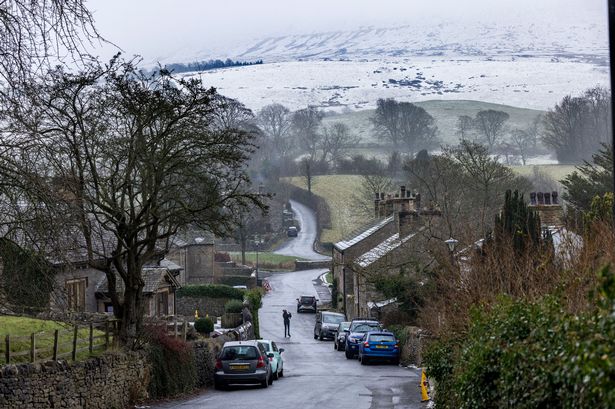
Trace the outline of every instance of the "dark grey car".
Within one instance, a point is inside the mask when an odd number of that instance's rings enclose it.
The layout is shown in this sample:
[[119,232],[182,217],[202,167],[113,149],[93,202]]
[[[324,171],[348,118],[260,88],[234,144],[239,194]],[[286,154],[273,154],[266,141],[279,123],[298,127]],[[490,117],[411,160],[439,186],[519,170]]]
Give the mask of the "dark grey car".
[[214,376],[215,389],[222,389],[231,384],[259,384],[265,388],[273,383],[273,379],[270,362],[264,349],[257,341],[234,341],[225,343],[220,353],[216,362]]
[[325,338],[334,338],[335,333],[340,323],[346,319],[344,314],[328,311],[319,311],[316,316],[316,320],[314,330],[314,339],[322,340]]
[[307,311],[317,313],[317,303],[319,300],[314,296],[303,295],[299,298],[297,298],[297,313]]

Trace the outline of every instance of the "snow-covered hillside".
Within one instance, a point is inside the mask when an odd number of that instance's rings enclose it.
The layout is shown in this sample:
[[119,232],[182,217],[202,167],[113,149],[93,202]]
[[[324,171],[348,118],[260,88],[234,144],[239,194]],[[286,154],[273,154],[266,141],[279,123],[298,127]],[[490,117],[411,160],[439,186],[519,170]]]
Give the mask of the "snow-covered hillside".
[[583,55],[604,58],[608,53],[608,40],[607,27],[592,23],[573,25],[553,23],[533,23],[506,25],[477,23],[473,24],[458,22],[443,22],[439,24],[408,25],[390,28],[366,27],[355,30],[318,33],[267,38],[256,41],[246,46],[238,47],[230,53],[240,59],[263,59],[270,62],[286,61],[299,59],[348,58],[352,59],[384,57],[431,56],[469,56],[536,55],[540,56]]
[[471,24],[462,21],[434,24],[410,25],[388,28],[363,28],[355,30],[267,38],[246,46],[237,47],[226,55],[239,60],[264,59],[265,65],[224,69],[188,75],[201,75],[206,85],[217,87],[222,94],[235,98],[255,110],[273,102],[279,102],[293,109],[313,105],[328,109],[361,109],[373,107],[377,99],[391,97],[409,102],[436,99],[471,99],[537,109],[548,109],[568,94],[576,94],[596,85],[609,86],[608,57],[608,39],[606,25],[587,20],[570,25],[558,20],[539,24],[528,22],[504,25],[494,24]]

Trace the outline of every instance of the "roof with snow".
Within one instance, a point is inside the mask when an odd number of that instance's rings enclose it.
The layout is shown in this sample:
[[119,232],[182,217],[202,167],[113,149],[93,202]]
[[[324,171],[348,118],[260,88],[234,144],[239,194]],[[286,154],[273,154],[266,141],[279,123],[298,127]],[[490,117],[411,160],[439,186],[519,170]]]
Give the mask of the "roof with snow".
[[334,247],[338,250],[342,251],[347,249],[367,238],[383,227],[394,220],[392,216],[379,220],[366,229],[364,228],[358,232],[351,235],[349,239],[340,241],[334,244]]
[[358,257],[355,262],[361,267],[366,267],[377,261],[415,236],[419,232],[415,232],[400,239],[399,232],[388,238],[372,249]]

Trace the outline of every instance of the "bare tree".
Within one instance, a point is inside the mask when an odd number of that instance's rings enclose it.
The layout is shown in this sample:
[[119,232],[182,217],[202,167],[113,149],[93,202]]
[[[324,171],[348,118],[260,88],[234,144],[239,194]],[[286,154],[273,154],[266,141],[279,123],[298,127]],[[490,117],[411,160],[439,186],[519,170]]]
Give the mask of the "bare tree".
[[352,200],[354,211],[368,220],[374,218],[375,211],[374,206],[374,202],[376,194],[390,192],[393,187],[393,182],[391,178],[381,173],[380,174],[366,175],[362,175],[358,191],[353,193],[353,197]]
[[92,13],[87,9],[85,0],[5,0],[0,3],[0,75],[8,84],[16,84],[23,76],[46,66],[50,59],[53,64],[62,60],[62,53],[66,57],[80,60],[87,57],[83,46],[92,40],[101,39],[94,27]]
[[407,102],[398,102],[392,99],[378,99],[377,106],[374,116],[371,120],[380,139],[387,139],[392,143],[395,150],[403,146],[405,152],[412,156],[421,149],[429,149],[434,147],[437,143],[437,129],[434,118],[422,108]]
[[322,154],[323,158],[334,165],[346,156],[350,148],[355,147],[360,142],[360,138],[352,133],[347,125],[341,122],[336,122],[331,125],[324,127],[323,131]]
[[324,113],[313,107],[309,107],[295,112],[292,117],[292,130],[300,145],[308,155],[311,163],[315,162],[317,159],[317,155],[322,143],[322,136],[320,132],[320,128]]
[[278,103],[264,106],[259,112],[257,116],[257,122],[258,124],[269,141],[268,145],[274,155],[284,158],[289,156],[294,147],[290,136],[291,124],[291,114],[288,108]]
[[[198,80],[178,79],[163,71],[148,77],[130,63],[113,61],[106,67],[92,66],[85,72],[73,75],[59,68],[49,73],[42,81],[29,85],[21,98],[13,101],[2,147],[8,155],[2,157],[2,165],[14,174],[23,176],[21,184],[11,184],[10,172],[5,172],[0,187],[6,192],[20,191],[22,205],[44,208],[56,220],[57,236],[50,241],[69,247],[60,250],[83,256],[89,265],[105,271],[115,316],[121,321],[120,339],[131,347],[140,333],[144,305],[142,267],[153,260],[159,251],[158,244],[182,228],[192,226],[223,235],[230,234],[242,212],[252,205],[264,206],[258,196],[249,192],[245,164],[254,147],[253,134],[236,128],[223,128],[217,121],[216,90],[204,88]],[[25,225],[15,219],[13,229],[31,230],[33,224]]]
[[474,121],[475,127],[484,139],[490,150],[497,144],[504,133],[505,128],[504,126],[509,117],[508,113],[502,111],[490,110],[484,110],[477,113]]
[[472,137],[475,126],[474,120],[471,116],[463,115],[459,116],[456,124],[456,133],[461,140],[469,140],[473,139]]
[[517,152],[521,158],[523,165],[526,165],[528,154],[533,145],[535,141],[534,137],[527,131],[516,128],[511,131],[511,135],[510,135],[512,143],[516,149]]

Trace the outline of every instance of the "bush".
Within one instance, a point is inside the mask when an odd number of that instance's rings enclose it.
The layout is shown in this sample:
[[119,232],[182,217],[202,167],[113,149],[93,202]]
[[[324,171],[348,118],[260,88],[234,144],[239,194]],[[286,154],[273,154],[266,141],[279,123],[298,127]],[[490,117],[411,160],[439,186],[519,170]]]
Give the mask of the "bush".
[[177,297],[198,297],[221,298],[226,298],[243,300],[245,291],[246,290],[234,288],[230,286],[224,285],[207,284],[205,285],[188,285],[184,286],[177,291]]
[[197,377],[194,353],[192,346],[180,339],[168,336],[164,327],[149,328],[148,334],[149,338],[149,359],[152,366],[151,379],[148,387],[150,398],[162,398],[175,396],[192,391],[195,387]]
[[206,318],[200,318],[195,321],[194,326],[195,330],[199,333],[202,334],[207,334],[211,333],[214,329],[214,324],[212,319],[208,317],[204,317]]
[[214,261],[217,262],[230,262],[231,260],[231,258],[228,252],[216,252],[214,255]]
[[434,343],[426,355],[427,373],[437,382],[436,405],[441,408],[471,408],[475,409],[501,407],[528,408],[615,408],[615,342],[615,317],[611,315],[615,296],[615,277],[607,270],[602,270],[603,284],[597,293],[601,299],[594,310],[576,315],[565,311],[557,298],[550,296],[534,302],[501,297],[491,310],[477,309],[472,312],[471,324],[466,334]]
[[243,305],[242,301],[233,299],[234,300],[230,300],[224,305],[224,309],[226,313],[241,313],[243,309]]
[[260,288],[254,288],[246,292],[246,300],[248,301],[249,305],[253,318],[254,333],[257,340],[260,338],[258,311],[262,306],[262,298],[264,289]]

